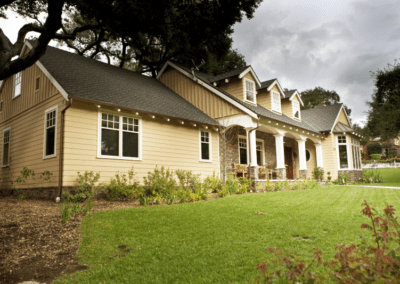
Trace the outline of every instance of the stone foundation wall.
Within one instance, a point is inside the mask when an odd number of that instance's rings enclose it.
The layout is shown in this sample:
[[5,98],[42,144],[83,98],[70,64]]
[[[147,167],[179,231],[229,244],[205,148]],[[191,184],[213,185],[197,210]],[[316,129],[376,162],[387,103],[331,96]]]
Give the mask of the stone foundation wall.
[[27,198],[38,199],[56,199],[54,198],[58,196],[59,191],[59,187],[38,187],[34,188],[25,188],[14,190],[14,191],[9,188],[4,189],[0,189],[0,196],[11,196],[9,195],[17,196],[21,195],[21,194]]
[[286,180],[286,169],[282,168],[284,169],[278,169],[274,170],[276,171],[276,179],[279,180]]
[[299,170],[299,179],[307,179],[308,177],[308,170]]
[[338,178],[340,174],[348,174],[350,182],[354,182],[358,181],[358,179],[363,177],[363,171],[361,170],[342,170],[338,171]]
[[249,177],[250,176],[252,180],[257,180],[258,178],[258,167],[250,167],[250,173]]

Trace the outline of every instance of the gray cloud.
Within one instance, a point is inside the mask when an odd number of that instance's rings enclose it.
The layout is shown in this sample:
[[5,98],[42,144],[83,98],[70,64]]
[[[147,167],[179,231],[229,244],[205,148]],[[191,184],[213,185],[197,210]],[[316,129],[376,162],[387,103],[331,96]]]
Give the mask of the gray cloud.
[[256,12],[255,17],[235,26],[234,38],[234,45],[245,57],[247,63],[252,65],[261,80],[267,80],[276,77],[284,87],[295,88],[301,91],[319,86],[339,93],[343,102],[353,109],[353,121],[359,121],[365,119],[365,113],[368,108],[365,102],[370,99],[374,86],[370,71],[375,71],[384,67],[395,59],[400,57],[400,18],[396,16],[400,13],[400,6],[397,1],[391,0],[377,2],[373,1],[319,1],[305,0],[301,2],[292,0],[288,3],[274,2],[264,2]]

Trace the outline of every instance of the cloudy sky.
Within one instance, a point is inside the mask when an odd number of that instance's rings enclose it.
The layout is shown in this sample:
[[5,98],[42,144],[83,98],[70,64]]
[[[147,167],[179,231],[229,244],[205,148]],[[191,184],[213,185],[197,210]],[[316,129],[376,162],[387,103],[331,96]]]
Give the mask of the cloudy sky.
[[[302,91],[320,86],[325,89],[334,90],[340,95],[342,101],[352,109],[353,122],[361,122],[365,120],[365,113],[368,109],[365,102],[370,99],[373,92],[374,84],[371,72],[382,68],[400,58],[400,6],[398,0],[288,0],[276,1],[264,0],[251,20],[245,20],[241,23],[235,25],[233,34],[234,46],[239,52],[245,56],[246,62],[252,66],[262,82],[277,77],[282,87]],[[8,21],[0,19],[0,26],[9,38],[14,42],[18,29],[26,22],[11,15]]]

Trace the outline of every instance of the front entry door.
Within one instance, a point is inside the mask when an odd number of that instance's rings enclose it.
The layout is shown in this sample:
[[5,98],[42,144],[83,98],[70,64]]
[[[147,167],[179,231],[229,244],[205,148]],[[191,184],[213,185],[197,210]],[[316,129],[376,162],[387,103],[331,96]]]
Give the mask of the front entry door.
[[284,147],[285,158],[286,176],[287,179],[293,179],[293,167],[292,152],[292,148],[290,147]]

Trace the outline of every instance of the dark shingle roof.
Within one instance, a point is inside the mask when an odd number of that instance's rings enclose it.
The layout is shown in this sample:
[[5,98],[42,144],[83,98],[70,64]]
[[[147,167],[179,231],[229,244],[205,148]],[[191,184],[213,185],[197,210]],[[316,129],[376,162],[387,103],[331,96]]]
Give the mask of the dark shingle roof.
[[211,83],[214,82],[226,79],[231,77],[240,75],[240,74],[248,68],[251,66],[246,66],[238,69],[237,69],[224,73],[217,75],[213,77],[212,78],[209,82]]
[[332,132],[337,133],[350,132],[354,132],[354,130],[350,127],[346,125],[341,122],[338,122],[335,126]]
[[271,86],[277,79],[272,79],[267,81],[261,82],[261,87],[258,87],[257,90],[259,90],[267,88]]
[[217,122],[174,92],[157,80],[128,70],[126,70],[55,48],[49,46],[44,56],[39,60],[67,93],[76,97],[97,101],[157,114],[208,124],[217,124]]
[[338,104],[335,104],[327,106],[323,106],[306,110],[302,110],[301,113],[302,120],[316,129],[321,132],[326,131],[331,131],[337,117],[342,106],[342,102]]
[[285,95],[284,99],[287,99],[291,97],[296,91],[297,90],[291,90],[289,91],[284,91],[284,95]]

